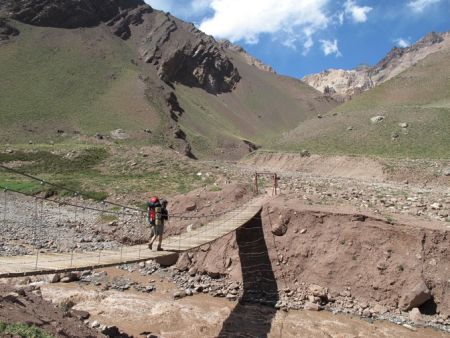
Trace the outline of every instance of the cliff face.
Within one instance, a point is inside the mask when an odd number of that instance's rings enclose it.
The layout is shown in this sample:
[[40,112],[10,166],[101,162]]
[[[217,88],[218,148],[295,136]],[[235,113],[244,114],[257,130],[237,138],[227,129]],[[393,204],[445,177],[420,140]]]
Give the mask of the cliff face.
[[382,60],[372,67],[363,67],[353,70],[331,69],[319,73],[306,76],[302,80],[320,91],[341,101],[345,101],[362,92],[370,89],[392,78],[426,57],[431,54],[442,49],[450,48],[450,33],[438,33],[432,32],[419,41],[415,44],[405,48],[394,47]]
[[201,32],[192,25],[165,14],[160,13],[150,18],[151,28],[141,46],[140,51],[141,56],[145,62],[155,65],[160,78],[166,83],[177,82],[193,87],[199,87],[213,94],[231,91],[240,79],[239,73],[233,64],[223,52],[218,43],[211,37]]

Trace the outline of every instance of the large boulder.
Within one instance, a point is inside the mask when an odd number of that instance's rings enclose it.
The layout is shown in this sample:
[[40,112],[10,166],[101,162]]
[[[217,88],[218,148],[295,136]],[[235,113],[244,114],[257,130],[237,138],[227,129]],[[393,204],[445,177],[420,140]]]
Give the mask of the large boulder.
[[413,308],[418,307],[423,304],[431,298],[431,293],[427,286],[423,280],[422,280],[417,283],[411,288],[405,291],[400,300],[399,306],[402,310],[407,311]]

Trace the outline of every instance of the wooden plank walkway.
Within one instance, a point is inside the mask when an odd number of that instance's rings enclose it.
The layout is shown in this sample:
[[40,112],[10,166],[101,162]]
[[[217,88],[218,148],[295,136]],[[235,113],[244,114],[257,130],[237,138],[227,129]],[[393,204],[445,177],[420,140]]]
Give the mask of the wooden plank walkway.
[[0,257],[0,278],[6,278],[35,275],[91,269],[162,258],[193,249],[214,241],[234,231],[256,216],[262,210],[262,198],[256,198],[243,206],[197,229],[166,238],[163,242],[164,251],[150,251],[146,245],[125,246],[118,250],[108,250],[89,252],[57,253],[41,253],[33,255],[13,256]]

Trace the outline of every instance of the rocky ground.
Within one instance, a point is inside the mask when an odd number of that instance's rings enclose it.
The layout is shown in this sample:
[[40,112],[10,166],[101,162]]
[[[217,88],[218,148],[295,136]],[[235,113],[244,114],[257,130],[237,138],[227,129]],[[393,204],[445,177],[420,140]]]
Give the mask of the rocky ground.
[[[271,197],[271,183],[268,179],[260,181],[267,198],[261,216],[234,233],[192,252],[181,255],[176,266],[164,269],[152,262],[122,267],[120,276],[106,272],[88,272],[57,277],[64,282],[78,282],[97,288],[99,292],[133,292],[139,295],[152,294],[159,288],[165,288],[165,294],[172,300],[203,294],[245,304],[267,305],[274,310],[296,311],[302,309],[351,315],[370,320],[387,320],[414,331],[416,327],[427,326],[443,332],[450,332],[450,300],[447,295],[450,261],[448,247],[450,192],[447,185],[435,186],[413,183],[326,176],[279,169],[281,196]],[[2,255],[30,253],[37,247],[41,250],[94,250],[147,241],[148,235],[142,215],[123,215],[116,218],[106,217],[104,213],[85,210],[80,213],[64,205],[54,207],[50,202],[39,203],[8,193],[7,207],[2,209],[9,231],[2,233]],[[233,209],[252,197],[250,182],[257,167],[248,163],[219,163],[205,163],[205,168],[213,166],[221,172],[217,185],[202,188],[170,199],[169,211],[175,215],[183,215],[185,219],[174,219],[168,224],[167,235],[175,234],[206,222],[211,214]],[[100,323],[91,320],[85,324],[105,329]],[[33,211],[24,216],[17,211],[28,208]],[[157,285],[162,280],[170,282],[173,286]],[[96,203],[83,201],[86,206],[99,207]],[[65,201],[76,202],[76,197]],[[117,198],[123,204],[128,200]],[[137,281],[132,274],[141,276]]]
[[[68,307],[61,306],[57,307],[42,299],[40,292],[40,287],[31,284],[13,287],[1,284],[0,287],[0,322],[9,324],[22,323],[35,326],[56,337],[89,338],[104,337],[100,333],[84,325],[79,319],[81,317],[89,317],[89,314],[72,310]],[[18,337],[15,335],[2,335],[2,337]]]

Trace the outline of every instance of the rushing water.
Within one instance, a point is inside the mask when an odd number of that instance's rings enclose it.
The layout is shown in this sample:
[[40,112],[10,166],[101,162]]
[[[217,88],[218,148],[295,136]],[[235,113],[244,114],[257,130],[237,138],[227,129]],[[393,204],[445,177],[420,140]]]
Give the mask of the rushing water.
[[203,294],[174,301],[172,297],[174,290],[170,283],[156,281],[157,292],[149,294],[137,292],[101,291],[93,287],[76,284],[65,285],[57,284],[46,285],[41,289],[44,297],[58,304],[70,298],[77,304],[74,308],[91,312],[91,320],[97,320],[104,325],[115,325],[129,334],[138,337],[143,333],[152,334],[158,337],[311,337],[418,337],[450,337],[450,335],[430,329],[419,328],[415,332],[405,327],[382,321],[369,322],[361,319],[327,312],[295,311],[284,312],[263,306],[238,304],[222,298],[216,298]]

